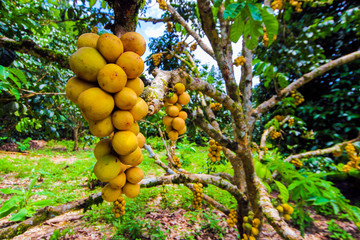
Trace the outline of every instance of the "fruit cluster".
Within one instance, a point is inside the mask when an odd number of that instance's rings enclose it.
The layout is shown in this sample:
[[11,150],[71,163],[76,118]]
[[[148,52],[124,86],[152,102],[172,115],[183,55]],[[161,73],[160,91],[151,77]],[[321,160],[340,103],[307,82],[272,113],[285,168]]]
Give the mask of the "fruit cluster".
[[269,40],[266,29],[267,28],[263,27],[264,35],[263,36],[263,40],[262,41],[265,47],[267,47],[269,43]]
[[271,131],[270,134],[271,139],[276,139],[280,137],[281,135],[281,133],[276,131]]
[[166,29],[169,33],[173,31],[173,24],[171,22],[167,22],[166,27]]
[[193,199],[193,206],[196,210],[200,210],[201,209],[201,205],[203,196],[203,187],[202,183],[194,183],[193,186],[194,187],[193,194],[194,198]]
[[304,97],[299,92],[295,91],[291,91],[290,94],[291,92],[291,97],[293,97],[295,101],[295,105],[300,105],[303,101],[304,103]]
[[301,5],[302,7],[302,2],[295,0],[289,0],[289,3],[293,6],[295,7],[296,12],[302,12],[302,10]]
[[282,203],[284,204],[277,206],[277,209],[281,217],[282,215],[286,221],[289,221],[294,210],[293,207],[286,203]]
[[295,122],[294,118],[291,118],[288,120],[289,126],[293,126]]
[[175,165],[177,168],[181,168],[181,165],[180,158],[174,155],[173,154],[173,158],[172,156]]
[[220,111],[222,107],[222,104],[220,103],[212,103],[211,102],[210,107],[213,111]]
[[165,0],[157,0],[157,3],[159,3],[159,7],[160,9],[165,11],[166,9],[167,11],[167,6]]
[[279,122],[282,122],[285,118],[286,117],[281,115],[277,115],[273,118]]
[[186,42],[182,41],[180,42],[178,42],[176,46],[175,48],[174,46],[174,50],[179,53],[182,53],[185,49],[187,46]]
[[229,226],[232,227],[236,225],[238,221],[237,218],[237,216],[238,218],[237,213],[235,209],[231,209],[230,212],[228,219],[226,221]]
[[197,43],[195,41],[190,47],[190,51],[195,51],[197,47]]
[[208,157],[210,158],[211,162],[217,162],[221,160],[220,155],[221,155],[222,147],[215,141],[211,139],[209,142],[209,146],[208,151],[209,149]]
[[117,218],[125,214],[125,207],[126,203],[124,197],[122,196],[120,196],[117,200],[113,202],[113,206],[112,210],[113,214],[114,212],[115,218]]
[[171,54],[167,54],[165,55],[166,59],[171,60],[173,57],[173,55]]
[[145,86],[139,77],[144,68],[144,63],[140,56],[144,54],[146,47],[145,39],[137,32],[127,32],[119,38],[113,34],[105,33],[100,36],[94,33],[86,33],[80,36],[77,42],[77,51],[70,56],[70,67],[76,76],[71,78],[66,85],[66,95],[73,102],[78,104],[85,119],[89,124],[90,133],[99,138],[110,137],[100,140],[93,151],[97,161],[94,167],[94,172],[99,181],[110,182],[102,189],[102,196],[105,201],[114,202],[122,193],[130,197],[136,197],[140,191],[139,180],[133,181],[133,179],[142,178],[143,172],[135,166],[140,164],[143,158],[141,150],[145,142],[145,138],[139,131],[138,121],[147,115],[148,107],[145,101],[139,97]]
[[261,223],[261,222],[258,218],[254,218],[254,216],[253,212],[249,212],[249,214],[248,216],[244,216],[243,221],[243,225],[242,225],[244,232],[242,240],[256,240],[256,236],[260,235],[259,234],[259,229],[258,229]]
[[301,160],[297,158],[295,158],[290,161],[295,167],[300,168],[304,165],[303,164]]
[[179,135],[184,134],[187,129],[185,123],[186,118],[187,120],[187,114],[185,111],[181,111],[183,105],[189,104],[190,99],[190,95],[185,92],[185,86],[181,83],[177,83],[174,87],[174,92],[170,92],[164,99],[165,111],[167,115],[163,117],[162,121],[166,127],[166,131],[170,140],[172,141],[176,141]]
[[234,65],[236,66],[243,65],[245,62],[246,64],[246,59],[242,56],[237,57],[234,61]]
[[152,61],[153,59],[154,66],[158,66],[160,64],[162,55],[164,54],[160,53],[156,53],[158,54],[153,54],[152,57]]
[[356,154],[356,150],[353,144],[351,143],[347,143],[345,147],[345,152],[346,150],[349,161],[343,168],[344,173],[345,172],[349,172],[352,168],[359,169],[360,169],[359,164],[359,158]]
[[281,10],[283,7],[283,0],[274,0],[271,4],[272,9],[275,11],[276,9]]

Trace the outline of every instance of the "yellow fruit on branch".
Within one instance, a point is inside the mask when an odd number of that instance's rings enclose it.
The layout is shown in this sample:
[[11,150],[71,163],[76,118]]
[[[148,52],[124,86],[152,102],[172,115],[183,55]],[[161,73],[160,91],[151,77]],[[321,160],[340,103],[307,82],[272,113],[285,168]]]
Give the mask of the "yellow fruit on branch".
[[135,53],[140,56],[141,56],[145,53],[146,49],[146,44],[145,40],[141,35],[141,34],[134,32],[128,32],[124,34],[120,38],[123,44],[125,52],[130,51]]
[[113,34],[109,33],[103,33],[99,38],[97,42],[97,49],[106,60],[109,63],[115,63],[119,57],[124,51],[123,43],[122,42],[118,37]]

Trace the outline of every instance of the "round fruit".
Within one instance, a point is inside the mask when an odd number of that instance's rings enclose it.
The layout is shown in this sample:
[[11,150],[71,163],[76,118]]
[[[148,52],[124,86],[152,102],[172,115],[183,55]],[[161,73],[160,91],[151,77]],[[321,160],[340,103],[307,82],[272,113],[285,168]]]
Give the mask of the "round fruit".
[[129,131],[119,131],[115,133],[112,139],[112,145],[114,150],[120,155],[127,155],[131,153],[137,149],[138,148],[138,144],[136,135],[133,132]]
[[137,166],[142,163],[143,159],[143,155],[140,155],[142,156],[138,159],[139,160],[135,162],[132,166]]
[[144,63],[140,56],[137,54],[133,52],[124,52],[123,55],[122,53],[116,62],[117,66],[118,65],[124,70],[128,78],[132,79],[136,78],[141,75],[144,69]]
[[283,213],[284,210],[282,206],[277,206],[277,209],[279,213]]
[[145,140],[146,142],[145,136],[141,133],[139,132],[137,136],[138,141],[138,145],[140,149],[141,148],[145,145]]
[[144,85],[143,81],[139,78],[134,78],[136,79],[128,79],[126,85],[126,87],[130,88],[138,95],[136,96],[140,96],[144,89]]
[[178,103],[175,104],[175,105],[179,110],[180,112],[182,108],[182,107],[183,106]]
[[84,81],[77,77],[72,77],[67,82],[65,91],[66,95],[69,99],[71,101],[76,104],[78,104],[78,98],[81,93],[86,90],[90,88],[96,87],[96,85],[92,83]]
[[97,42],[97,48],[98,50],[108,62],[113,63],[117,62],[116,61],[123,52],[124,50],[123,45],[121,41],[118,37],[113,34],[109,33],[103,33],[99,38]]
[[179,130],[178,132],[180,136],[181,135],[183,134],[187,131],[187,127],[185,125],[184,128]]
[[98,83],[101,88],[107,92],[111,93],[115,93],[121,91],[125,86],[127,82],[127,77],[125,73],[122,69],[122,68],[115,64],[107,64],[103,68],[102,67],[98,73],[97,78]]
[[124,164],[128,165],[132,165],[137,162],[142,155],[141,149],[138,146],[134,151],[126,155],[124,155],[120,156],[120,161]]
[[177,94],[172,94],[171,96],[167,95],[169,96],[166,96],[164,100],[169,103],[171,104],[175,104],[177,102],[178,98]]
[[89,129],[92,135],[93,135],[100,138],[108,136],[114,131],[114,128],[110,114],[109,116],[101,120],[96,121],[90,120],[89,123]]
[[169,134],[172,130],[173,132],[173,129],[171,125],[166,126],[166,127],[165,131]]
[[99,39],[99,35],[94,33],[85,33],[81,35],[80,35],[77,41],[77,49],[81,48],[82,47],[91,47],[96,48],[98,39]]
[[114,202],[121,194],[121,189],[115,189],[110,186],[110,184],[107,184],[102,190],[102,191],[101,195],[104,200],[108,202]]
[[167,109],[167,114],[172,117],[177,117],[179,113],[179,109],[175,106],[169,106]]
[[101,157],[96,163],[94,167],[94,173],[99,180],[105,182],[107,182],[115,178],[119,173],[122,167],[121,163],[117,157],[113,155],[106,155],[102,157]]
[[121,40],[123,44],[124,48],[124,51],[130,51],[134,52],[140,56],[142,56],[145,52],[146,48],[146,44],[145,40],[139,33],[133,32],[128,32],[121,36]]
[[133,116],[135,121],[139,121],[140,120],[146,116],[148,112],[148,106],[147,104],[142,98],[138,97],[137,99],[137,103],[135,105],[130,111],[131,112]]
[[138,184],[134,184],[127,182],[122,189],[123,193],[128,197],[131,198],[135,198],[140,192],[140,185]]
[[291,216],[288,214],[284,214],[284,218],[287,222],[288,221],[291,219]]
[[172,132],[171,130],[168,134],[170,140],[173,141],[177,140],[178,136],[179,135],[177,131],[172,130]]
[[190,101],[190,95],[188,93],[184,92],[184,93],[178,96],[178,103],[182,105],[185,105],[189,103]]
[[94,149],[94,155],[97,160],[98,160],[102,157],[111,153],[111,140],[109,139],[101,139],[96,145]]
[[259,230],[257,228],[253,227],[252,226],[251,231],[252,235],[257,236],[259,234]]
[[184,93],[185,92],[185,88],[184,84],[180,83],[176,83],[174,87],[175,90],[178,95],[180,95]]
[[69,63],[70,64],[70,68],[76,75],[77,76],[82,79],[91,82],[96,82],[97,78],[98,71],[104,66],[106,65],[106,61],[105,60],[102,56],[95,48],[89,47],[81,47],[83,48],[79,48],[76,52],[71,55]]
[[142,170],[138,167],[131,167],[125,171],[127,181],[131,183],[136,184],[140,182],[143,178],[144,174]]
[[113,113],[111,118],[112,120],[112,122],[115,128],[119,130],[130,130],[130,129],[134,122],[134,119],[132,115],[129,111],[118,110]]
[[163,124],[166,126],[170,126],[171,125],[174,118],[167,115],[165,115],[162,119]]
[[84,113],[88,119],[93,120],[101,120],[105,118],[109,115],[110,115],[114,107],[114,100],[112,96],[99,88],[95,87],[97,88],[92,88],[88,89],[81,93],[78,99],[78,103],[80,108]]
[[140,131],[140,129],[138,123],[135,121],[131,126],[129,130],[130,131],[134,133],[136,135],[138,135]]
[[173,119],[172,123],[172,127],[176,130],[178,131],[183,129],[185,127],[185,123],[184,119],[180,118],[181,117],[177,117]]
[[122,90],[114,95],[115,105],[120,109],[125,110],[129,110],[134,107],[137,102],[137,96],[135,92],[130,88],[126,87],[125,86]]
[[188,116],[186,112],[184,111],[180,111],[178,115],[178,117],[183,118],[181,119],[186,120]]
[[116,177],[110,181],[109,180],[109,184],[112,188],[116,189],[120,189],[125,185],[126,181],[126,174],[123,172],[121,173]]

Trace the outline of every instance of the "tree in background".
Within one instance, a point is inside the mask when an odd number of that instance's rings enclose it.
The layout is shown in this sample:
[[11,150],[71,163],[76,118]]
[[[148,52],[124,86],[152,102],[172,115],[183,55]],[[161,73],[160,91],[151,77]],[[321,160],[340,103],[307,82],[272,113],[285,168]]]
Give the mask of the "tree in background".
[[[283,239],[302,239],[300,233],[289,226],[287,222],[293,212],[303,223],[305,218],[303,207],[307,205],[331,205],[335,212],[345,211],[354,222],[359,223],[360,210],[348,204],[337,189],[319,175],[297,171],[289,161],[303,157],[336,152],[359,139],[339,143],[329,148],[291,155],[285,158],[275,151],[266,154],[267,135],[278,135],[281,125],[290,124],[291,116],[283,116],[274,120],[265,130],[258,144],[253,143],[255,123],[271,111],[282,101],[294,106],[301,97],[296,90],[331,70],[360,58],[360,52],[356,51],[332,56],[327,59],[315,58],[309,60],[307,54],[302,57],[308,60],[307,68],[296,71],[291,75],[287,75],[295,66],[278,65],[261,63],[268,61],[261,53],[254,56],[260,39],[265,47],[277,44],[277,38],[292,39],[291,35],[281,34],[286,26],[281,21],[279,30],[279,20],[293,10],[300,12],[306,4],[314,5],[327,4],[323,1],[307,3],[290,1],[284,5],[282,1],[241,1],[237,2],[200,0],[196,3],[180,0],[169,3],[158,1],[162,10],[168,11],[165,18],[174,25],[180,39],[171,47],[168,41],[165,49],[160,49],[153,45],[152,50],[161,51],[160,61],[167,56],[174,58],[181,67],[175,69],[176,63],[170,67],[167,63],[159,66],[168,70],[155,68],[153,72],[154,77],[145,94],[149,107],[149,115],[153,115],[160,111],[169,88],[180,82],[185,84],[187,89],[192,91],[194,105],[192,109],[187,109],[191,121],[212,139],[211,145],[218,145],[226,158],[231,164],[234,171],[233,175],[222,173],[199,174],[187,172],[179,168],[172,154],[175,150],[175,141],[171,142],[168,165],[163,164],[155,154],[151,154],[157,163],[170,174],[161,177],[144,179],[141,183],[142,187],[151,187],[163,184],[183,184],[196,191],[203,184],[211,184],[229,192],[237,200],[236,214],[204,194],[204,199],[231,217],[231,224],[236,223],[242,238],[258,237],[265,218]],[[135,0],[129,1],[110,1],[106,2],[114,12],[112,18],[106,18],[106,26],[119,37],[126,32],[135,30],[139,10],[144,6],[144,1]],[[199,47],[217,62],[225,91],[213,85],[209,76],[200,69],[191,52],[195,47]],[[259,97],[255,103],[252,95],[253,71],[269,85],[274,84],[275,93],[262,101]],[[218,123],[213,102],[219,103],[229,114],[231,121],[230,130]],[[0,46],[23,52],[32,53],[29,49],[36,50],[35,44],[23,50],[18,46],[11,45],[12,40],[2,39]],[[242,53],[235,57],[230,43],[242,40]],[[270,197],[269,192],[272,182],[280,194],[276,200]],[[311,18],[308,26],[317,29],[321,21]],[[295,209],[288,204],[289,195],[296,204]],[[236,80],[235,71],[241,70],[241,78]],[[154,67],[159,65],[156,57],[152,58]],[[67,59],[57,55],[51,60]],[[350,167],[358,172],[358,164]],[[352,152],[352,159],[356,160],[357,154]],[[10,90],[5,89],[6,93],[15,96]],[[21,38],[14,41],[25,43]],[[41,56],[50,60],[52,56]],[[297,48],[297,41],[291,46]],[[253,65],[260,63],[257,67],[253,70]],[[90,1],[90,6],[94,5],[95,1]],[[264,48],[264,52],[272,51]],[[279,51],[280,56],[286,54]],[[208,39],[209,45],[204,39]]]

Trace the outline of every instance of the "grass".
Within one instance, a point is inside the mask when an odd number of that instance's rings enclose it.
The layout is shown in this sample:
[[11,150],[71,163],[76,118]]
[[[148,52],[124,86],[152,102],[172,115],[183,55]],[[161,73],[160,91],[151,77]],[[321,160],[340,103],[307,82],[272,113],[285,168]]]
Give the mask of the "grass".
[[[91,176],[92,168],[96,161],[92,152],[88,150],[72,151],[73,142],[65,141],[58,142],[50,141],[44,149],[30,150],[28,155],[1,155],[0,160],[0,175],[8,174],[4,178],[12,177],[25,182],[30,175],[38,174],[41,181],[36,182],[36,189],[48,191],[55,193],[55,202],[60,204],[86,197],[95,192],[99,192],[100,188],[90,191],[87,187],[87,182]],[[142,189],[140,195],[134,199],[126,198],[126,214],[117,220],[111,211],[112,205],[108,203],[104,203],[98,206],[94,206],[86,212],[87,223],[96,225],[100,222],[111,224],[115,227],[114,239],[140,238],[144,231],[155,239],[166,239],[165,235],[162,231],[160,222],[150,222],[143,219],[145,215],[151,208],[164,209],[177,209],[182,208],[191,211],[192,192],[183,185],[157,186],[149,189]],[[195,173],[207,173],[209,170],[207,162],[207,148],[184,142],[179,144],[176,153],[180,157],[183,169]],[[213,186],[204,186],[204,193],[230,208],[235,207],[235,199],[228,193]],[[165,171],[157,166],[144,149],[144,159],[140,166],[145,174],[144,178],[164,175]],[[165,152],[159,139],[154,138],[149,141],[155,152],[163,162],[167,164]],[[216,219],[205,217],[210,219],[204,225],[211,228],[219,234],[223,234],[216,224]],[[216,170],[232,174],[230,163],[215,165]],[[152,201],[161,195],[167,197],[160,202],[160,207]],[[0,196],[0,204],[5,200]]]

